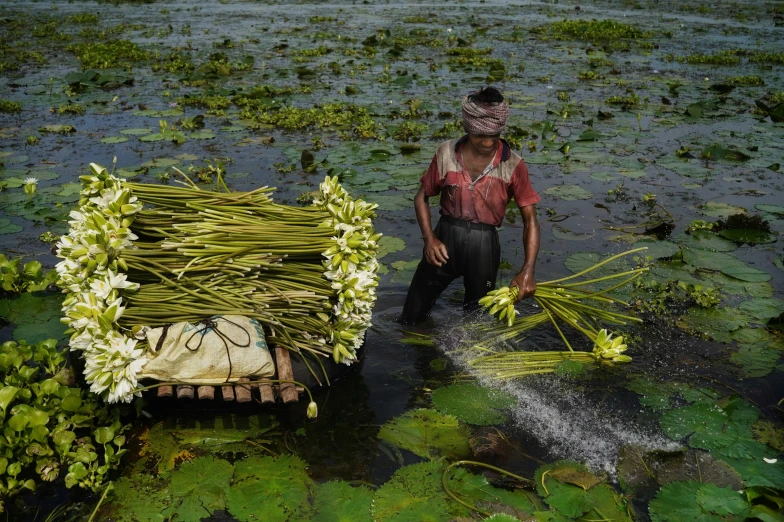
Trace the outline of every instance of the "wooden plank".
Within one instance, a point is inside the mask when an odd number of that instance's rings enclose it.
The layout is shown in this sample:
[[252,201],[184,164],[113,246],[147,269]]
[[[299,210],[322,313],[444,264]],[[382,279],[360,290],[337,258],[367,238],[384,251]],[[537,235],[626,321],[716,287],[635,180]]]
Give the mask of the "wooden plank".
[[214,395],[215,391],[213,386],[199,386],[197,390],[198,398],[201,400],[210,400],[214,399]]
[[231,385],[227,385],[225,386],[221,386],[222,395],[225,402],[230,402],[235,400],[234,387]]
[[193,386],[185,385],[181,385],[176,387],[177,399],[194,399],[194,390]]
[[162,398],[168,397],[172,397],[174,393],[173,387],[171,386],[161,386],[157,388],[157,397]]
[[236,399],[238,403],[243,403],[252,401],[251,386],[247,377],[239,378],[239,382],[234,386]]
[[[288,349],[275,346],[275,356],[277,369],[278,379],[283,380],[293,380],[293,372],[289,353]],[[295,385],[291,383],[280,383],[280,393],[281,397],[286,404],[294,402],[298,402],[299,398]]]
[[258,384],[261,398],[261,402],[264,404],[273,403],[275,402],[275,398],[271,384],[263,381]]

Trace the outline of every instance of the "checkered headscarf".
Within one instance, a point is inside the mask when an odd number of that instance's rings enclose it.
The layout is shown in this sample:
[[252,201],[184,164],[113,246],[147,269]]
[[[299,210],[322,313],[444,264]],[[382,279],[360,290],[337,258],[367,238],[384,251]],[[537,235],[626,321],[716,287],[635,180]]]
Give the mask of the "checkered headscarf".
[[473,93],[464,97],[462,101],[462,118],[465,131],[470,134],[487,135],[499,135],[506,125],[510,109],[508,103],[504,101],[500,103],[484,103],[471,100]]

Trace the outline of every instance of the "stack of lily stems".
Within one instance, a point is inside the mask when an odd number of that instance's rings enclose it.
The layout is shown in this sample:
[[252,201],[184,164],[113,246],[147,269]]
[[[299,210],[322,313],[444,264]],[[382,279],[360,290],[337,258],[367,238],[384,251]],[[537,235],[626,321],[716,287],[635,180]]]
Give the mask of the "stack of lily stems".
[[[504,312],[502,322],[482,328],[482,340],[469,349],[477,355],[469,358],[469,366],[484,377],[502,380],[520,378],[528,375],[554,372],[562,362],[568,360],[591,364],[602,362],[625,363],[632,359],[622,353],[627,349],[621,336],[613,337],[602,325],[606,323],[618,325],[641,321],[640,319],[612,310],[616,306],[628,306],[628,304],[611,296],[611,292],[629,283],[645,272],[648,268],[638,268],[621,273],[588,279],[578,280],[605,265],[625,256],[646,250],[639,248],[618,254],[574,275],[538,284],[533,298],[543,311],[515,321],[513,309],[511,321]],[[552,323],[569,351],[503,351],[507,342],[521,337],[531,330],[548,322]],[[592,352],[574,351],[558,323],[570,326],[585,335],[595,345]],[[491,293],[483,304],[497,311],[503,307],[493,307],[493,303],[506,303],[507,299],[516,297],[516,289],[503,288]],[[590,286],[615,280],[619,282],[601,290],[593,290]]]
[[333,283],[325,277],[324,254],[336,245],[335,231],[332,226],[325,226],[333,217],[330,212],[316,207],[297,208],[272,203],[268,187],[245,193],[215,193],[192,188],[125,183],[146,208],[135,216],[131,229],[140,238],[134,242],[135,249],[122,251],[121,258],[127,266],[128,279],[141,284],[139,291],[126,296],[128,306],[120,322],[124,327],[145,326],[155,327],[182,321],[195,322],[212,315],[233,314],[256,318],[269,330],[270,342],[296,352],[335,356],[335,360],[347,362],[356,356],[351,344],[344,341],[345,352],[334,351],[342,335],[347,342],[360,332],[340,331],[331,317],[336,293]]

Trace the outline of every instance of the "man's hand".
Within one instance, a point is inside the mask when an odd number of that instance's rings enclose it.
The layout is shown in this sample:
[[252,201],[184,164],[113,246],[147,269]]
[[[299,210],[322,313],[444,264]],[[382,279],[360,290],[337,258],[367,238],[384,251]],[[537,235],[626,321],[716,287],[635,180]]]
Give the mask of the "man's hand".
[[425,240],[425,247],[424,249],[425,257],[430,264],[437,267],[440,267],[447,263],[449,258],[446,247],[439,239],[433,236]]
[[518,287],[518,294],[516,298],[516,302],[528,297],[533,296],[536,290],[536,284],[534,276],[534,270],[531,268],[524,268],[511,280],[510,287]]

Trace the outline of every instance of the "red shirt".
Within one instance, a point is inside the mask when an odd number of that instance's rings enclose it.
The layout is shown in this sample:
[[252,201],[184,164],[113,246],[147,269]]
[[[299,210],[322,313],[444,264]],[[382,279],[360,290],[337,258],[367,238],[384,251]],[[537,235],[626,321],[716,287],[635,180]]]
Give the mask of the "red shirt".
[[425,190],[426,196],[431,197],[441,194],[440,205],[440,215],[498,226],[502,224],[509,200],[513,198],[520,208],[537,203],[541,198],[533,189],[530,183],[527,167],[521,157],[513,152],[506,141],[501,139],[491,166],[486,170],[486,174],[473,181],[467,171],[458,159],[459,152],[468,137],[442,143],[438,148],[427,171],[420,180]]

